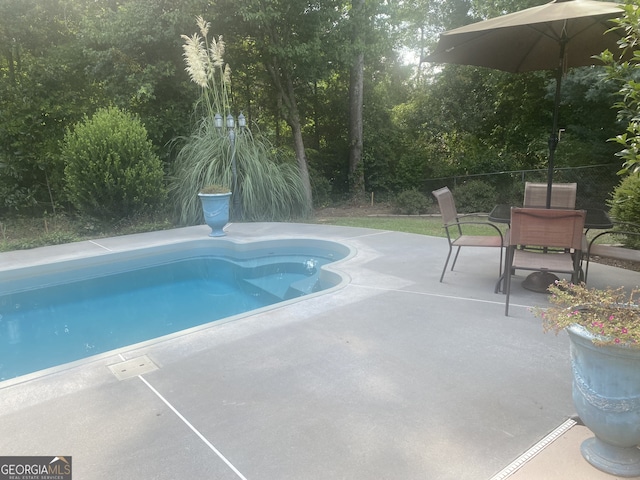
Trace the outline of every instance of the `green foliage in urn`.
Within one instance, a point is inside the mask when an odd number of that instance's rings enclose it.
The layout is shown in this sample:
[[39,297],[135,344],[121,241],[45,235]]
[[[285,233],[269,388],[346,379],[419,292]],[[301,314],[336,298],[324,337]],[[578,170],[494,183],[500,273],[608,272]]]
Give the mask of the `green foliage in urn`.
[[615,289],[611,288],[601,289],[589,288],[582,284],[573,284],[565,280],[559,280],[548,289],[551,294],[550,300],[553,306],[545,309],[536,306],[532,311],[535,315],[542,318],[544,330],[558,332],[574,324],[580,325],[595,336],[594,343],[601,345],[613,345],[620,344],[635,348],[640,348],[640,304],[638,300],[640,289],[634,289],[629,293],[622,287]]
[[221,185],[215,184],[211,184],[213,185],[208,185],[202,188],[199,193],[204,194],[226,194],[231,193],[231,191],[228,187]]
[[61,156],[65,164],[64,177],[68,196],[73,204],[80,212],[104,220],[120,219],[147,212],[162,204],[166,197],[162,162],[156,154],[144,126],[138,119],[123,111],[113,107],[99,110],[91,119],[87,117],[66,133],[62,147]]

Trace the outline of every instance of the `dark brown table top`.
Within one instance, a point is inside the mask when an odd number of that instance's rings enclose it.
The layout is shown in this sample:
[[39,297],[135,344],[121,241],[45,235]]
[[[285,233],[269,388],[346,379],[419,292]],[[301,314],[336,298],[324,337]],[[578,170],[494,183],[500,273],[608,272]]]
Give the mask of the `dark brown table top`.
[[[607,212],[601,209],[586,209],[585,226],[586,229],[609,229],[613,227],[613,223]],[[496,223],[510,223],[511,207],[512,206],[504,204],[505,205],[496,205],[489,215],[489,221]]]

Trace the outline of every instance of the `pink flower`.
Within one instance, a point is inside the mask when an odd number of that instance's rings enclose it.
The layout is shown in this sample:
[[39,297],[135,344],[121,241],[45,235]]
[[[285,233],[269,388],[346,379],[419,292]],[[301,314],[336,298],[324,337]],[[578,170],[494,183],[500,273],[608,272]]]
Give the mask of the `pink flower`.
[[614,342],[617,344],[621,343],[620,342],[620,339],[619,338],[615,338]]
[[629,333],[628,332],[628,330],[627,329],[623,327],[621,330],[623,334]]
[[614,316],[612,315],[610,316],[609,317],[609,321],[613,321],[614,320]]

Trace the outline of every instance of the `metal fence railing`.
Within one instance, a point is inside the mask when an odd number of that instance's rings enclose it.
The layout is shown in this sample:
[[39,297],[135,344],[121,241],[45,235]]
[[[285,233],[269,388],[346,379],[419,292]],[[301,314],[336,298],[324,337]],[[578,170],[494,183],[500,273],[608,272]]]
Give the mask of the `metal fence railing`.
[[[554,170],[554,183],[577,183],[577,189],[576,208],[607,208],[607,201],[611,198],[611,194],[622,178],[616,173],[621,169],[619,164],[558,168]],[[488,173],[484,174],[463,175],[430,179],[424,180],[424,192],[428,194],[435,189],[446,186],[453,190],[474,180],[479,180],[492,187],[496,194],[495,203],[500,203],[516,205],[522,202],[525,181],[547,183],[547,169],[524,170]]]

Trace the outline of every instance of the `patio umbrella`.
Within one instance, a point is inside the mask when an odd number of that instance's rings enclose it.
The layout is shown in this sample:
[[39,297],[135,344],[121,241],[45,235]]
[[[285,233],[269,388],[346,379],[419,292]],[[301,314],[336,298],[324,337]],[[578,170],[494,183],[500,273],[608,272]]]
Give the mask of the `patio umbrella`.
[[609,31],[614,25],[610,20],[622,16],[623,10],[619,4],[592,0],[555,0],[546,4],[461,27],[442,34],[434,52],[425,59],[429,62],[481,66],[515,73],[544,70],[556,70],[556,85],[552,129],[549,143],[547,208],[550,207],[555,151],[558,141],[558,119],[562,76],[569,67],[592,65],[596,62],[592,57],[607,49],[614,52],[618,49],[617,41],[623,36],[621,31]]

